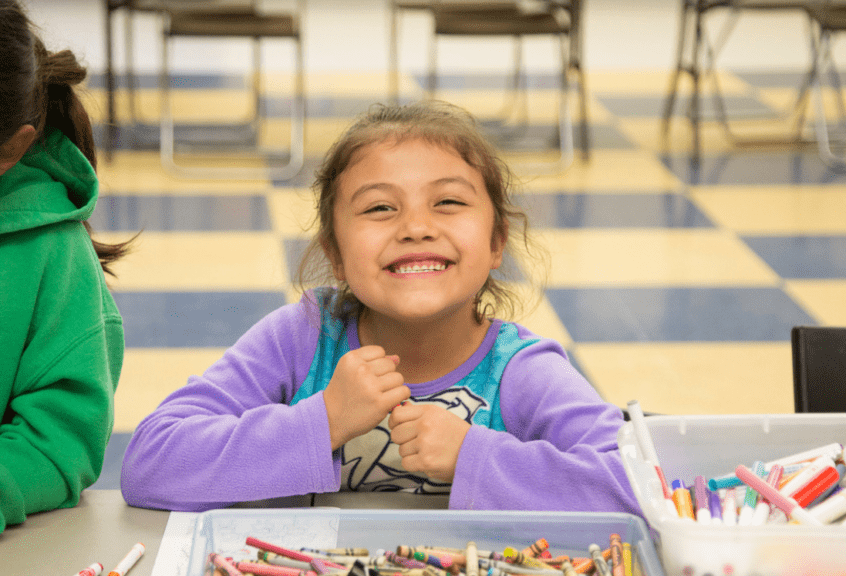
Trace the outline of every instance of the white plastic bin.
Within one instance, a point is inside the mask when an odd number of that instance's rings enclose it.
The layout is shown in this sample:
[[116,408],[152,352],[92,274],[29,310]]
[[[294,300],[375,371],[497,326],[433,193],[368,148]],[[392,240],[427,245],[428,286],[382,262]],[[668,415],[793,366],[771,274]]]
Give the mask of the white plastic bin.
[[394,551],[398,545],[428,545],[464,547],[468,541],[474,541],[479,549],[502,551],[506,546],[527,547],[541,537],[548,539],[551,553],[585,556],[590,544],[595,543],[607,548],[610,534],[616,533],[632,545],[632,555],[637,574],[648,576],[665,576],[645,522],[640,518],[627,514],[540,512],[487,512],[435,510],[349,510],[312,508],[296,509],[219,510],[201,514],[196,523],[189,562],[188,576],[203,576],[206,572],[208,554],[214,552],[235,558],[255,557],[255,549],[245,546],[246,537],[251,536],[289,548],[367,547],[372,555],[379,549]]
[[[729,526],[707,525],[671,517],[668,513],[659,478],[652,465],[646,463],[637,444],[632,424],[627,422],[619,431],[618,440],[626,471],[638,501],[650,526],[657,532],[656,544],[667,576],[692,576],[801,575],[846,574],[846,526],[837,525],[818,527],[802,525]],[[846,443],[846,414],[740,415],[718,416],[650,416],[645,419],[667,482],[680,478],[690,485],[697,474],[707,478],[732,473],[738,464],[750,466],[756,460],[768,461],[834,442]]]

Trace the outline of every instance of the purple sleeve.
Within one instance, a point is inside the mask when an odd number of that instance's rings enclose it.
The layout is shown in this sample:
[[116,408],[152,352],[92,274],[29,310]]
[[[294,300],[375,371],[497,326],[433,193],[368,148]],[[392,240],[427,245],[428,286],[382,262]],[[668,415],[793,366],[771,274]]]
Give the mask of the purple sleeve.
[[284,306],[262,319],[201,376],[192,376],[186,385],[168,396],[159,407],[139,424],[127,449],[121,475],[122,494],[128,503],[140,507],[195,511],[226,506],[233,503],[316,492],[338,491],[340,484],[340,461],[331,450],[327,416],[322,394],[317,394],[292,406],[287,405],[306,376],[316,349],[320,323],[312,306],[302,299],[298,304]]
[[590,384],[573,368],[559,344],[551,340],[543,340],[518,352],[504,370],[500,387],[501,410],[507,432],[496,431],[482,426],[472,426],[463,443],[457,464],[450,499],[450,509],[501,509],[622,512],[642,515],[623,468],[616,441],[618,429],[623,423],[621,410],[603,400]]

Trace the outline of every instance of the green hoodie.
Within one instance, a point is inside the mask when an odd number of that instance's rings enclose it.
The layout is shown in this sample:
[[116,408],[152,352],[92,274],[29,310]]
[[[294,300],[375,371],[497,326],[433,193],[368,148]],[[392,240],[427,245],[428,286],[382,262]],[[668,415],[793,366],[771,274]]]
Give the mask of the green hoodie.
[[114,423],[114,395],[123,361],[124,341],[121,317],[108,290],[96,253],[82,222],[93,213],[99,188],[94,170],[78,148],[58,130],[49,130],[14,167],[0,177],[0,417],[0,532],[9,524],[21,523],[29,513],[77,505],[82,490],[92,484],[101,472],[105,448]]

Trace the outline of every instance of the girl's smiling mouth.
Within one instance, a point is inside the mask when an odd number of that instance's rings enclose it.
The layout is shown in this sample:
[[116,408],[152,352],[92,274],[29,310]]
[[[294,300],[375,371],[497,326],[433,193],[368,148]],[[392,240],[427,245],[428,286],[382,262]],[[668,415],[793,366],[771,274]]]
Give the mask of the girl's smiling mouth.
[[454,263],[441,257],[436,257],[429,255],[417,255],[408,257],[401,258],[388,265],[385,269],[392,274],[415,274],[437,272],[444,271]]

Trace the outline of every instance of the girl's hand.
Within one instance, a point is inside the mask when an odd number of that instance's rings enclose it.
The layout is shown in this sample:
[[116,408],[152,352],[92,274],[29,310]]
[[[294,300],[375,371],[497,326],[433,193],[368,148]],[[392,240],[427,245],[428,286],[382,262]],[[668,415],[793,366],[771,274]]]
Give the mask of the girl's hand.
[[421,472],[431,478],[446,482],[452,482],[459,453],[464,439],[471,425],[454,414],[439,406],[428,404],[406,404],[394,408],[387,424],[391,430],[391,440],[398,445],[403,467],[410,472]]
[[395,355],[388,356],[383,348],[376,346],[365,346],[342,355],[340,360],[327,387],[323,392],[326,408],[333,451],[352,439],[373,429],[400,402],[410,397],[410,390],[404,383],[403,376],[395,370],[400,358]]

